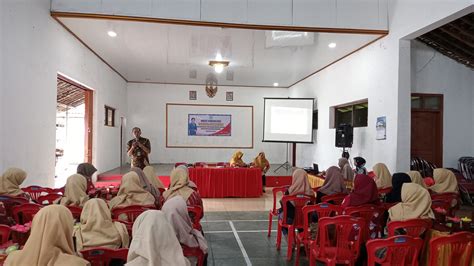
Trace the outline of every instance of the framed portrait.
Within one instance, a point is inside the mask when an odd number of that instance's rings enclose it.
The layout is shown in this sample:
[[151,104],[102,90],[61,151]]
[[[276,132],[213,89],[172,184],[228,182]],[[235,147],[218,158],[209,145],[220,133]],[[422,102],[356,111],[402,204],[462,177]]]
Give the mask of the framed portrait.
[[109,106],[105,105],[105,126],[115,127],[115,111],[116,109]]
[[197,91],[189,91],[189,100],[197,100]]
[[226,101],[233,101],[233,92],[226,92]]

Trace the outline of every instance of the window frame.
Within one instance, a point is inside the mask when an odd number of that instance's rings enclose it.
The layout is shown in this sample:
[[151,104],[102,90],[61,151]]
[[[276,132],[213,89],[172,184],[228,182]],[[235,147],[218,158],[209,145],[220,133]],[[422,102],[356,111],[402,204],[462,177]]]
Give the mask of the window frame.
[[[337,121],[337,110],[341,108],[345,108],[350,107],[351,111],[351,121],[350,123],[353,128],[357,128],[368,127],[368,114],[369,102],[367,98],[351,102],[338,105],[334,106],[332,106],[330,112],[332,116],[330,120],[331,123],[330,128],[335,128],[338,126]],[[355,106],[362,104],[367,104],[367,120],[366,118],[367,123],[365,125],[361,126],[355,126],[354,123],[354,114]]]

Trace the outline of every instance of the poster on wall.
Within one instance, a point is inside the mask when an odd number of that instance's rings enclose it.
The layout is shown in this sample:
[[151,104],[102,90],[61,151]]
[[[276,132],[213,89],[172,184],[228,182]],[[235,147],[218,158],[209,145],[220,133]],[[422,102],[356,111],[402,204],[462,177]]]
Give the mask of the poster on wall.
[[231,136],[231,132],[232,116],[229,114],[188,114],[188,136]]
[[386,138],[386,117],[384,116],[382,117],[377,117],[376,128],[376,140],[385,140]]

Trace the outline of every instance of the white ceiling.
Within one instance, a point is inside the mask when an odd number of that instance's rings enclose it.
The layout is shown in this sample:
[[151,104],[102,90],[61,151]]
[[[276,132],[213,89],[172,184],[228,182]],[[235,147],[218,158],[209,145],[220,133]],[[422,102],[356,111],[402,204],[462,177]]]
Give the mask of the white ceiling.
[[[243,86],[264,86],[271,87],[276,82],[282,87],[288,87],[309,75],[374,40],[381,35],[329,33],[313,32],[282,32],[259,30],[180,25],[117,20],[58,17],[60,21],[104,60],[130,82],[145,82],[191,84],[205,84],[206,76],[215,71],[208,64],[208,60],[215,60],[217,52],[221,54],[223,59],[230,61],[230,65],[221,74],[217,74],[218,85]],[[112,38],[106,33],[111,30],[117,32],[117,37]],[[336,43],[337,47],[332,49],[327,46],[332,42]],[[196,77],[191,77],[194,71]]]

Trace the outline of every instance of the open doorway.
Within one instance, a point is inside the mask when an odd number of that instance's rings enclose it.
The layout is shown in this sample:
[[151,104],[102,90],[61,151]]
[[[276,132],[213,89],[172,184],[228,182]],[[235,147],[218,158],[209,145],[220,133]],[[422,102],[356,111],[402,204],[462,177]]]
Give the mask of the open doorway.
[[76,172],[78,164],[85,162],[92,162],[92,91],[76,82],[58,74],[57,84],[56,133],[56,146],[55,185],[57,188],[65,185],[67,177]]

